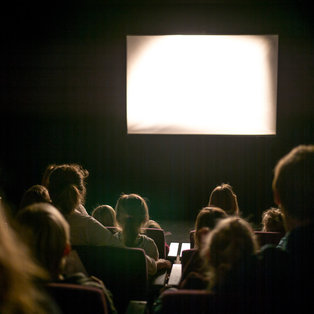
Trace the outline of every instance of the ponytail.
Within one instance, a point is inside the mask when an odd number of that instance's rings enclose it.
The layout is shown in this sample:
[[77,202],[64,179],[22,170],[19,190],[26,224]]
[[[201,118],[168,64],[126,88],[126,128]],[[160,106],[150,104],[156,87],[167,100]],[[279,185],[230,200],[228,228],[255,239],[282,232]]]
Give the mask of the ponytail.
[[124,240],[124,244],[129,247],[135,247],[136,245],[136,240],[138,235],[140,231],[141,223],[139,225],[139,222],[132,216],[128,216],[125,220],[122,232]]
[[55,197],[52,197],[52,200],[55,206],[60,209],[60,210],[65,216],[70,214],[74,209],[78,207],[81,201],[81,195],[78,189],[75,185],[71,184],[64,187],[64,188],[60,193],[60,194]]

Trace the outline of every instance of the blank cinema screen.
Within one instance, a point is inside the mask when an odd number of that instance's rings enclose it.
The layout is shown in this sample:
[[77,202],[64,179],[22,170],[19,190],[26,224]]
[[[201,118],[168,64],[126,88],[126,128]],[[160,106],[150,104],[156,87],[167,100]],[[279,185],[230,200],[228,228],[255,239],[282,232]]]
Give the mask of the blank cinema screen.
[[277,71],[278,47],[278,35],[164,35],[160,36],[127,36],[127,129],[129,134],[226,134],[269,135],[276,134]]

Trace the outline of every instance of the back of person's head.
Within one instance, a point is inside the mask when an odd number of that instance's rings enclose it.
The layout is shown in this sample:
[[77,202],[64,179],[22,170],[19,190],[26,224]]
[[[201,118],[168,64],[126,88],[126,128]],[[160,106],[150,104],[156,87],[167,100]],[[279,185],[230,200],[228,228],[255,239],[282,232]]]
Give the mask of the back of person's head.
[[46,187],[48,188],[49,182],[49,177],[51,173],[57,165],[55,164],[49,164],[45,169],[42,177],[42,181],[41,184]]
[[43,203],[38,203],[29,206],[19,212],[16,218],[18,223],[18,231],[22,234],[25,241],[31,250],[38,263],[47,270],[53,279],[57,278],[61,275],[63,264],[63,259],[70,248],[70,231],[69,226],[62,214],[53,206],[51,204]]
[[148,208],[146,201],[140,195],[134,194],[122,194],[118,200],[115,208],[116,212],[117,221],[123,232],[124,242],[126,246],[135,246],[135,242],[141,228],[149,219]]
[[313,209],[314,199],[314,145],[299,145],[293,149],[286,155],[279,160],[274,169],[274,176],[272,185],[274,193],[275,201],[280,208],[283,209],[285,216],[289,216],[301,222],[309,220],[314,221],[314,213]]
[[219,220],[220,220],[227,217],[227,215],[225,211],[220,208],[212,206],[208,206],[210,207],[205,207],[201,209],[197,216],[195,223],[195,232],[194,236],[195,246],[198,248],[202,247],[201,246],[202,238],[212,230],[214,229]]
[[116,217],[116,214],[113,208],[109,205],[99,205],[101,206],[97,206],[92,212],[92,216],[102,224],[105,226],[117,227]]
[[233,267],[237,263],[256,253],[257,252],[258,246],[253,230],[249,223],[238,217],[228,217],[218,222],[217,226],[210,232],[206,242],[206,245],[202,252],[202,256],[207,256],[211,279],[210,280],[211,287],[221,284],[224,280],[226,275]]
[[42,202],[51,203],[51,201],[48,190],[45,186],[41,185],[33,185],[27,190],[25,192],[22,197],[20,204],[20,209],[24,208],[35,203],[40,203]]
[[41,305],[43,296],[36,286],[34,281],[45,279],[45,273],[40,267],[35,264],[30,255],[26,246],[21,241],[11,227],[6,221],[5,214],[0,203],[0,313],[11,314],[20,313],[24,314],[33,313],[45,313],[45,312]]
[[53,204],[65,215],[67,215],[74,211],[79,205],[84,203],[86,193],[85,180],[88,176],[88,171],[84,169],[78,164],[62,164],[64,165],[55,166],[51,173],[50,172],[48,190]]
[[214,188],[210,195],[209,202],[208,206],[216,206],[222,209],[229,215],[239,215],[239,209],[238,204],[237,197],[232,188],[229,184],[224,184],[224,183]]
[[159,223],[154,220],[150,219],[145,223],[144,227],[147,228],[149,228],[162,229]]
[[271,232],[276,232],[285,233],[284,223],[283,214],[281,210],[277,208],[271,208],[263,212],[262,217],[262,227],[263,225],[262,231]]

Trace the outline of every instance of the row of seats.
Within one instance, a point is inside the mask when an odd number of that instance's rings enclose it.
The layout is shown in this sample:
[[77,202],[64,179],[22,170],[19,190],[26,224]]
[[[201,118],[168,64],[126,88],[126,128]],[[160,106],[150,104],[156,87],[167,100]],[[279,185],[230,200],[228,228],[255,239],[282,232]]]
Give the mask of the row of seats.
[[[148,301],[156,295],[162,286],[167,285],[167,279],[171,277],[165,272],[159,273],[153,278],[148,278],[147,269],[144,251],[138,248],[120,248],[101,246],[74,246],[73,249],[79,256],[88,274],[96,276],[104,282],[106,286],[112,293],[114,297],[114,302],[120,313],[125,312],[131,300],[144,301]],[[99,293],[94,292],[95,288],[64,284],[49,284],[48,287],[53,296],[62,309],[64,313],[107,313],[107,307],[96,306],[97,303],[105,304],[104,298],[99,298]],[[187,303],[194,298],[205,298],[208,303],[210,300],[210,294],[204,291],[182,290],[175,292],[167,292],[164,296],[165,300],[164,304],[166,309],[170,313],[175,313],[173,307],[177,304],[176,298],[182,299],[183,294]],[[162,229],[146,228],[145,233],[155,241],[160,253],[160,257],[166,257],[165,240],[165,235]],[[268,244],[277,245],[282,235],[274,232],[267,232],[255,231],[261,245]],[[194,231],[190,232],[191,249],[182,251],[181,263],[183,267],[191,255],[195,251],[194,246]],[[76,300],[83,300],[80,296],[81,292],[85,294],[85,290],[90,299],[95,298],[95,301],[80,305],[77,301],[72,302],[73,298]],[[91,310],[87,304],[92,304],[99,310]],[[172,271],[181,271],[181,267],[173,267]],[[182,306],[187,310],[180,313],[190,313],[187,307]],[[73,304],[77,305],[77,310],[73,309]],[[197,304],[202,304],[202,300]]]
[[[263,245],[269,244],[278,245],[278,244],[280,240],[284,235],[283,233],[279,232],[272,232],[258,231],[254,231],[255,234],[259,243],[260,247],[265,246]],[[189,236],[191,247],[192,248],[194,248],[194,238],[195,230],[191,230],[193,231],[190,231]]]

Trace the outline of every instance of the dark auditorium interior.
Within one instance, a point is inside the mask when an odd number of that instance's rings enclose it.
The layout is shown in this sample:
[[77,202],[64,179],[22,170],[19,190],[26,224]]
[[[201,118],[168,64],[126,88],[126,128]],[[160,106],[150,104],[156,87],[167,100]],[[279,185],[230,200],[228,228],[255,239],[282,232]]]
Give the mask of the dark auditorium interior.
[[[237,196],[241,215],[259,229],[263,210],[275,206],[272,189],[273,169],[279,159],[298,144],[314,144],[314,16],[310,1],[304,0],[120,0],[73,0],[42,2],[30,0],[22,3],[7,2],[1,13],[1,79],[0,168],[0,193],[13,211],[17,210],[22,195],[31,185],[39,184],[47,164],[79,163],[89,172],[85,207],[89,213],[101,203],[114,206],[121,193],[138,193],[148,201],[150,217],[160,223],[166,233],[166,241],[189,242],[189,231],[193,229],[196,216],[200,209],[208,204],[210,192],[217,184],[230,183]],[[126,35],[169,35],[173,34],[194,35],[208,35],[275,34],[279,37],[276,135],[200,135],[128,134],[126,119]]]

